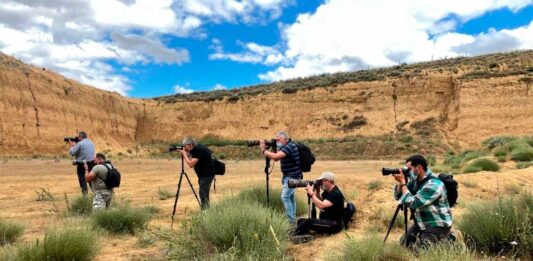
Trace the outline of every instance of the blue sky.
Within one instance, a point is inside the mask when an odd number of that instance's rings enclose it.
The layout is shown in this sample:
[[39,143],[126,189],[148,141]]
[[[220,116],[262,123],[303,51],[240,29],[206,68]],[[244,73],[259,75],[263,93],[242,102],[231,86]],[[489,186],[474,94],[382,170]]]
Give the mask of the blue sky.
[[0,51],[18,58],[28,63],[48,68],[71,78],[98,88],[115,91],[127,96],[145,98],[172,94],[235,88],[298,77],[395,65],[404,62],[408,63],[461,55],[476,55],[501,51],[533,49],[533,0],[471,0],[467,1],[385,0],[331,0],[327,1],[239,0],[59,0],[46,2],[23,0],[6,0],[0,7]]

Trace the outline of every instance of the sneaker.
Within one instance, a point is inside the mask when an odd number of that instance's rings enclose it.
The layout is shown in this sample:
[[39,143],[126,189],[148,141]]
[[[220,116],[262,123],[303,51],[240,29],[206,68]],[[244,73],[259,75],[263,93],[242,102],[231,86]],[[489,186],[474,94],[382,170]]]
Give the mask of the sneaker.
[[312,241],[314,239],[312,235],[307,234],[305,235],[296,235],[291,238],[291,240],[294,244],[298,244],[305,243]]

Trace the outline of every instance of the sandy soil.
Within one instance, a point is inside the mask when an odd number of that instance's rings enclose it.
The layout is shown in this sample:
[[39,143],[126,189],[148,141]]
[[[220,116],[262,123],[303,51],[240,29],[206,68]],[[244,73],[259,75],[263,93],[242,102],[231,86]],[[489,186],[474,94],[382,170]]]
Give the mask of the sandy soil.
[[[65,218],[62,214],[65,210],[64,194],[71,198],[80,193],[74,167],[67,160],[31,160],[3,160],[0,164],[0,217],[26,224],[26,229],[21,241],[29,242],[42,237],[46,229],[77,221],[70,218]],[[386,228],[384,224],[389,220],[396,206],[392,199],[391,188],[394,183],[392,177],[383,177],[380,173],[381,166],[399,166],[400,160],[395,161],[318,161],[313,167],[313,172],[304,174],[306,179],[316,177],[323,171],[331,171],[337,175],[339,186],[347,198],[355,203],[359,209],[356,224],[347,232],[350,236],[361,237],[368,233],[371,229],[380,231],[380,235],[384,235]],[[175,193],[180,171],[180,162],[176,160],[125,159],[114,163],[123,175],[123,180],[120,188],[116,190],[117,200],[130,200],[133,206],[156,206],[161,211],[150,223],[150,227],[170,228],[170,216],[174,202],[173,198],[159,201],[157,193],[159,188]],[[453,212],[455,218],[460,218],[466,204],[477,201],[496,198],[499,192],[506,195],[520,188],[532,190],[533,186],[533,168],[519,170],[507,170],[498,173],[484,172],[473,174],[455,175],[460,184],[459,203]],[[227,175],[217,178],[217,190],[211,192],[212,201],[216,201],[227,195],[236,194],[239,190],[252,186],[265,184],[265,176],[263,172],[264,161],[227,161]],[[160,243],[144,248],[137,245],[137,236],[108,236],[106,240],[112,243],[102,247],[96,260],[140,260],[164,257],[164,249]],[[328,238],[320,236],[310,243],[303,245],[291,245],[289,251],[298,260],[321,260],[327,252],[323,249],[339,245],[346,236],[344,232]],[[199,208],[187,183],[183,183],[176,214],[177,223],[187,217]],[[36,202],[37,192],[41,188],[49,189],[55,197],[55,201]],[[280,188],[280,175],[279,166],[276,162],[269,184],[276,188]],[[196,190],[198,186],[194,170],[186,169]],[[389,240],[394,241],[398,239],[401,231],[395,230]],[[369,182],[381,183],[377,189],[369,190]],[[299,189],[298,194],[304,198],[304,189]]]

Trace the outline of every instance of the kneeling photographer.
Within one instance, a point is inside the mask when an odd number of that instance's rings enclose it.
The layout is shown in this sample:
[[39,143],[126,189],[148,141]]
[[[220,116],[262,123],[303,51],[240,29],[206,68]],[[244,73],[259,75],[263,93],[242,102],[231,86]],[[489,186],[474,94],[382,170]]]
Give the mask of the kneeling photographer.
[[444,183],[429,170],[427,161],[422,155],[414,155],[406,159],[404,168],[394,173],[385,173],[385,168],[383,173],[384,175],[391,174],[399,184],[394,187],[394,198],[409,208],[414,215],[414,224],[408,228],[407,233],[402,239],[402,244],[409,247],[418,246],[423,246],[428,243],[433,243],[445,239],[451,238],[450,232],[452,224],[452,216],[445,188]]
[[[329,172],[323,172],[313,184],[307,183],[306,190],[314,205],[320,209],[319,219],[313,218],[303,218],[298,220],[295,235],[292,239],[294,243],[302,243],[314,239],[309,233],[312,231],[319,233],[332,234],[340,232],[342,229],[342,220],[344,213],[344,197],[338,186],[335,185],[335,177],[333,173]],[[324,191],[319,196],[320,188]]]

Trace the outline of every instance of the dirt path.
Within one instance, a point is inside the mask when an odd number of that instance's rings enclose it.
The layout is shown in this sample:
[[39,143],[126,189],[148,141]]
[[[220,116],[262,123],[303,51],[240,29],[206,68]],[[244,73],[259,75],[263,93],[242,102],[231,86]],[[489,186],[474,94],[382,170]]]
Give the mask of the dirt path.
[[[63,217],[62,213],[65,209],[64,193],[71,198],[79,193],[75,169],[67,160],[4,160],[0,165],[0,217],[23,223],[27,226],[22,241],[29,242],[42,237],[46,229],[79,220]],[[318,161],[313,167],[313,172],[304,174],[306,179],[315,178],[323,171],[330,171],[336,174],[339,186],[347,198],[355,202],[359,209],[356,225],[347,232],[350,236],[361,237],[371,230],[380,231],[379,236],[384,235],[385,225],[397,205],[392,199],[391,188],[394,183],[392,177],[383,177],[380,173],[381,166],[398,166],[401,161]],[[117,200],[130,200],[132,206],[155,206],[161,210],[150,223],[151,227],[170,227],[170,216],[174,202],[173,198],[159,201],[157,193],[159,188],[170,191],[174,196],[179,174],[179,160],[169,160],[125,159],[114,163],[123,174],[123,181],[120,188],[116,190]],[[510,170],[498,173],[483,172],[474,174],[456,175],[456,179],[460,182],[459,205],[453,211],[454,217],[459,219],[464,209],[464,205],[479,199],[496,199],[498,190],[503,194],[509,194],[522,188],[532,191],[533,185],[533,168],[519,170]],[[212,201],[216,201],[225,196],[238,193],[241,189],[257,185],[264,185],[263,161],[227,161],[227,175],[217,178],[217,192],[211,192]],[[142,260],[150,258],[161,258],[164,254],[159,244],[146,248],[138,246],[136,236],[126,236],[108,236],[107,241],[111,242],[100,250],[97,260]],[[289,250],[299,260],[321,260],[325,255],[324,247],[337,246],[346,236],[343,232],[328,238],[320,237],[306,245],[292,245]],[[184,182],[177,209],[177,222],[188,217],[191,211],[197,211],[198,207],[188,186]],[[36,202],[37,192],[41,188],[48,189],[55,197],[56,201]],[[271,175],[270,186],[280,188],[280,174],[278,164]],[[196,190],[197,190],[197,178],[192,169],[186,169]],[[397,240],[401,231],[396,230],[390,237],[391,241]],[[378,184],[377,189],[369,190],[370,181]],[[303,197],[305,194],[302,188],[296,192]]]

